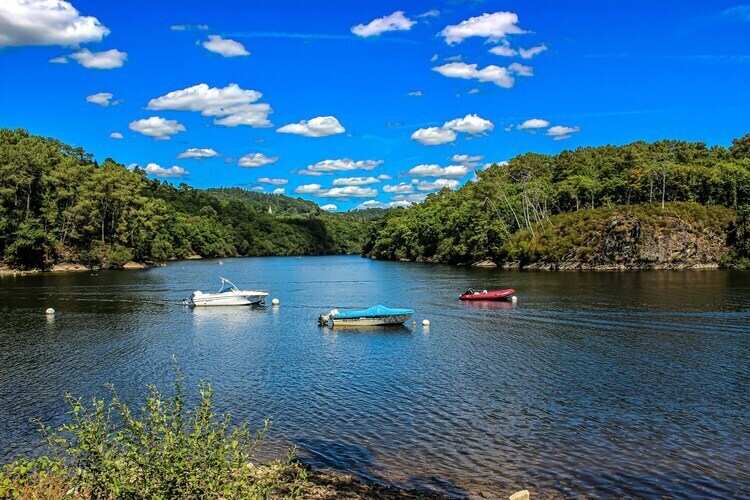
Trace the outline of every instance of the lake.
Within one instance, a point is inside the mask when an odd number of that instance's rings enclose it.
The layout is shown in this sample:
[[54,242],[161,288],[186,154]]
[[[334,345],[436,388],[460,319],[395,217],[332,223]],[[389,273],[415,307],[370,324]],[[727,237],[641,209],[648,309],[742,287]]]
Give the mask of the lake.
[[[543,496],[585,494],[605,496],[750,496],[750,273],[738,271],[530,272],[377,261],[351,256],[263,258],[187,261],[142,271],[104,271],[0,278],[0,460],[6,462],[21,453],[38,453],[39,436],[32,417],[59,424],[65,413],[64,392],[88,398],[106,393],[102,384],[112,381],[128,401],[139,402],[151,382],[168,391],[173,376],[171,354],[177,357],[192,389],[200,378],[213,383],[220,409],[256,424],[271,416],[270,446],[274,450],[296,445],[303,460],[319,467],[355,473],[366,479],[464,496],[487,492],[501,497],[526,487]],[[331,329],[317,326],[318,314],[335,308],[366,307],[376,304],[416,309],[417,326],[385,330]],[[281,307],[189,309],[179,303],[194,290],[216,291],[221,274],[243,288],[269,290]],[[461,304],[457,296],[468,288],[516,288],[519,303]],[[47,306],[58,310],[54,318],[44,316]]]

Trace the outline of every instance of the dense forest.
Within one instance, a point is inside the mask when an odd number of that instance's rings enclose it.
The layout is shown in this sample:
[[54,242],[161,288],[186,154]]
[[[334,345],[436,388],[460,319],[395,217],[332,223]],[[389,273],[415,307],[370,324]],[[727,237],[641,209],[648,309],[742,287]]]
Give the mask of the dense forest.
[[0,129],[0,257],[5,265],[24,269],[35,268],[47,269],[57,262],[74,262],[97,267],[118,267],[129,261],[165,260],[196,255],[207,257],[360,253],[368,219],[356,215],[332,214],[320,210],[316,204],[300,199],[252,192],[240,189],[198,190],[183,184],[177,187],[169,183],[149,179],[142,170],[132,171],[111,159],[98,163],[83,150],[20,130]]
[[[476,172],[477,179],[454,191],[444,189],[428,196],[425,202],[405,209],[392,209],[372,225],[364,249],[364,254],[373,258],[455,263],[471,263],[483,261],[505,262],[511,259],[530,260],[543,257],[545,253],[561,255],[583,241],[560,236],[560,225],[581,227],[605,214],[632,212],[635,206],[651,205],[637,212],[654,222],[660,210],[671,208],[670,214],[695,219],[698,225],[708,212],[694,209],[694,205],[726,207],[732,214],[728,222],[722,211],[722,220],[737,263],[748,256],[748,218],[750,211],[750,134],[734,141],[731,147],[707,147],[704,143],[667,140],[652,143],[638,142],[622,146],[584,147],[554,155],[528,153],[515,157],[505,165],[495,165]],[[677,202],[692,202],[687,205],[673,205]]]

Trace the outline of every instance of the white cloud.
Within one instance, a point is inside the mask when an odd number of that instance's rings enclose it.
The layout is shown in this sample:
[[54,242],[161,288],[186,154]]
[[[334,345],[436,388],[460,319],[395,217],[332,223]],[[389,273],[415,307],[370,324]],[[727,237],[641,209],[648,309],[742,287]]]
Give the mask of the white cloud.
[[379,182],[381,181],[374,177],[371,176],[367,177],[354,177],[338,178],[333,181],[333,186],[356,186],[381,183]]
[[432,181],[420,181],[416,186],[419,191],[427,192],[432,191],[436,191],[446,187],[450,189],[456,189],[459,185],[459,181],[452,179],[441,179],[443,178]]
[[288,184],[289,181],[286,179],[277,179],[265,177],[264,177],[257,179],[257,183],[263,184],[267,184],[279,186]]
[[495,55],[506,57],[512,57],[517,56],[518,52],[510,47],[505,45],[500,45],[490,48],[489,52]]
[[383,186],[383,192],[397,194],[409,194],[414,192],[413,185],[405,182],[400,183],[395,185],[387,185]]
[[546,120],[537,118],[533,118],[525,121],[521,124],[516,127],[519,130],[526,130],[535,131],[539,129],[548,127],[550,124],[550,122]]
[[272,191],[272,194],[277,195],[284,195],[285,193],[285,188],[277,188]]
[[155,163],[149,163],[145,170],[147,174],[153,175],[157,177],[163,178],[178,177],[183,177],[190,174],[189,172],[182,168],[178,166],[173,166],[169,168],[164,168]]
[[411,135],[411,139],[427,146],[439,145],[451,142],[456,140],[456,133],[452,130],[439,127],[431,127],[427,128],[420,128]]
[[392,176],[387,174],[380,174],[378,177],[378,179],[383,180],[391,180],[392,178]]
[[459,118],[446,122],[443,126],[443,128],[475,135],[494,129],[494,124],[490,121],[482,118],[475,114],[469,114],[463,118]]
[[121,133],[117,132],[112,132],[109,137],[113,139],[123,139],[123,135]]
[[417,17],[424,18],[432,17],[436,17],[440,16],[440,11],[436,9],[432,9],[418,15]]
[[421,90],[415,90],[417,91],[408,92],[407,95],[410,96],[422,96],[423,94]]
[[183,158],[190,159],[202,159],[220,156],[216,151],[210,148],[188,148],[185,152],[181,153],[176,157],[179,159]]
[[359,210],[375,208],[390,208],[401,207],[405,208],[412,204],[408,201],[393,201],[386,203],[381,202],[376,200],[368,200],[360,204],[355,207],[354,210]]
[[247,56],[251,54],[245,48],[243,44],[234,40],[222,38],[220,35],[208,35],[209,40],[202,43],[203,47],[212,52],[217,53],[225,57]]
[[238,165],[241,167],[252,168],[259,167],[275,163],[280,158],[276,157],[268,157],[262,153],[250,153],[238,159]]
[[503,88],[512,88],[515,82],[515,80],[507,68],[494,65],[490,65],[478,70],[478,64],[469,64],[462,62],[453,62],[444,65],[431,68],[448,78],[475,79],[481,82],[491,82]]
[[170,28],[171,30],[180,31],[184,31],[193,29],[204,30],[208,30],[210,26],[203,24],[196,25],[188,24],[182,24],[180,25],[171,25]]
[[339,208],[334,204],[326,204],[319,207],[322,208],[320,209],[327,211],[335,211]]
[[413,194],[404,194],[396,195],[392,197],[392,201],[401,201],[401,202],[405,201],[411,203],[416,203],[424,201],[427,195],[423,193],[415,193]]
[[60,64],[65,64],[69,63],[67,57],[63,55],[64,56],[60,56],[49,59],[50,64],[51,63]]
[[82,49],[77,52],[69,55],[68,57],[74,60],[84,67],[94,69],[110,69],[122,67],[127,58],[127,53],[114,49],[97,52],[92,52],[87,49]]
[[360,37],[367,37],[379,35],[385,32],[392,31],[408,31],[416,22],[409,19],[405,16],[403,11],[397,11],[390,15],[375,19],[366,25],[360,24],[351,28],[351,32]]
[[475,166],[478,161],[482,160],[485,157],[480,155],[475,156],[471,156],[463,154],[454,154],[452,158],[451,157],[451,162],[456,164],[468,166]]
[[308,184],[299,186],[293,191],[298,194],[308,194],[314,197],[325,198],[358,198],[373,197],[378,195],[377,189],[355,186],[336,187],[328,189],[324,189],[320,184]]
[[110,106],[113,94],[104,92],[99,93],[90,95],[86,97],[86,101],[104,107]]
[[230,127],[241,125],[246,125],[256,128],[273,126],[267,116],[274,111],[267,103],[255,103],[263,96],[260,92],[253,90],[246,90],[233,83],[223,88],[209,87],[205,82],[185,89],[173,91],[149,101],[147,109],[156,110],[167,110],[200,112],[202,116],[213,116],[215,124]]
[[338,119],[332,116],[320,116],[309,120],[303,120],[298,123],[288,124],[277,129],[277,132],[295,134],[310,137],[319,137],[328,136],[345,132],[345,128],[339,123]]
[[508,71],[509,71],[519,76],[523,76],[530,77],[534,76],[533,71],[533,67],[520,64],[521,63],[514,62],[508,66]]
[[576,133],[580,131],[580,127],[578,126],[568,127],[570,126],[562,126],[558,125],[549,128],[546,135],[553,136],[554,140],[563,140],[571,138],[573,133]]
[[521,48],[519,51],[520,56],[524,59],[530,59],[539,54],[547,50],[546,45],[542,44],[543,45],[533,47],[526,49]]
[[463,165],[453,165],[446,167],[440,167],[439,165],[431,164],[423,164],[412,168],[408,171],[408,175],[416,177],[454,178],[462,178],[468,174],[468,168]]
[[460,43],[467,38],[474,37],[478,37],[487,38],[492,41],[497,41],[511,34],[521,34],[526,32],[517,26],[518,20],[517,14],[510,12],[496,12],[491,14],[487,13],[463,21],[457,25],[450,25],[443,29],[440,35],[443,36],[448,44]]
[[328,172],[338,172],[356,170],[364,170],[371,171],[384,162],[380,160],[363,160],[357,161],[347,158],[342,159],[329,159],[321,161],[313,165],[309,165],[306,169],[297,172],[302,175],[319,175]]
[[478,88],[473,88],[468,91],[468,94],[478,94],[480,92]]
[[184,126],[175,120],[167,120],[161,117],[153,116],[146,119],[142,119],[134,121],[129,124],[129,128],[134,131],[153,138],[157,140],[168,140],[173,135],[186,130]]
[[461,61],[462,59],[462,55],[459,54],[457,55],[444,58],[445,61]]
[[60,0],[2,0],[0,4],[0,48],[8,46],[30,46],[49,45],[72,46],[88,42],[99,42],[109,33],[109,29],[102,25],[97,18],[89,16],[83,16],[69,2]]
[[263,192],[265,191],[265,187],[261,186],[255,186],[250,189],[253,191],[259,192]]

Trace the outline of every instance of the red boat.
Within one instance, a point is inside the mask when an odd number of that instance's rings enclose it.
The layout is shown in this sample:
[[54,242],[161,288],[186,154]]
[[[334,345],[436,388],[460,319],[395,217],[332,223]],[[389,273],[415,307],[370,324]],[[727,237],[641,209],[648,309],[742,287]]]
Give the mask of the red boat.
[[478,301],[498,301],[509,300],[515,292],[515,289],[510,289],[491,291],[483,290],[485,291],[475,291],[470,289],[459,297],[461,300]]

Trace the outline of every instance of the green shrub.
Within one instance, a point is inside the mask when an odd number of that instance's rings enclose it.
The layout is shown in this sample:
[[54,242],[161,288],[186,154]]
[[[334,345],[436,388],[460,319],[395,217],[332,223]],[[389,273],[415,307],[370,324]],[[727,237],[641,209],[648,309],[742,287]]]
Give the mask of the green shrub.
[[54,431],[48,426],[41,426],[51,455],[28,461],[22,459],[4,467],[0,477],[0,498],[51,498],[65,496],[84,498],[265,498],[271,496],[299,497],[306,481],[306,470],[294,460],[292,451],[286,459],[255,466],[255,451],[269,425],[267,420],[259,431],[251,431],[248,424],[234,425],[229,414],[219,416],[214,413],[213,388],[206,382],[199,383],[199,399],[192,411],[186,408],[184,378],[177,367],[173,395],[167,398],[154,386],[149,386],[146,400],[140,411],[134,411],[122,401],[112,385],[108,385],[111,395],[110,402],[95,398],[88,408],[80,399],[67,394],[69,422]]

